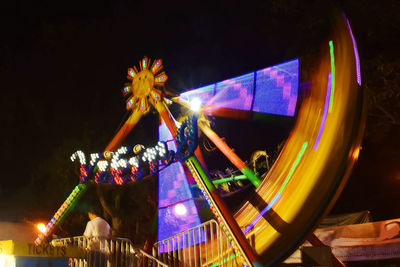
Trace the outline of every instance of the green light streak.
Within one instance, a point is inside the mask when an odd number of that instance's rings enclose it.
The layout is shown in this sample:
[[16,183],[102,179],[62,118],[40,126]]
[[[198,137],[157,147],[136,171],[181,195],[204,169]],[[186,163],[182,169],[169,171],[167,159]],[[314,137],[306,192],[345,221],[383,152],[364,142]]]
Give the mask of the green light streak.
[[[234,181],[238,181],[247,180],[249,179],[244,175],[240,175],[231,177],[226,178],[222,178],[217,180],[212,180],[212,182],[214,185],[218,185]],[[199,186],[196,184],[190,186],[191,188],[195,188]]]
[[215,185],[223,184],[226,183],[234,181],[247,180],[249,179],[244,175],[239,175],[237,176],[231,177],[219,179],[218,180],[214,180],[211,182]]
[[256,188],[260,185],[261,181],[259,179],[255,174],[253,171],[248,168],[244,168],[240,170],[251,182]]
[[332,111],[333,101],[335,86],[335,70],[334,53],[334,48],[332,40],[330,41],[329,42],[330,49],[331,65],[331,71],[332,75],[331,86],[331,92],[330,96],[329,107],[328,112],[330,113]]
[[232,256],[225,257],[222,259],[220,263],[215,263],[209,266],[209,267],[213,267],[222,266],[228,262],[229,261],[233,261],[235,259],[236,255],[230,255]]
[[78,184],[73,191],[78,190],[79,190],[74,198],[71,199],[71,195],[72,193],[70,195],[67,200],[70,199],[70,202],[67,201],[69,205],[68,205],[57,220],[56,219],[55,225],[60,225],[68,214],[71,212],[76,205],[78,201],[83,194],[86,190],[86,184]]
[[190,164],[187,164],[187,165],[189,169],[193,176],[197,172],[200,177],[204,183],[204,184],[209,191],[211,192],[215,190],[214,186],[213,185],[209,179],[208,176],[203,169],[198,161],[196,157],[192,156],[186,160],[186,164],[189,161],[194,165],[195,169],[192,169]]
[[291,178],[305,151],[308,145],[308,142],[304,142],[306,143],[303,143],[302,147],[299,153],[298,153],[297,157],[290,170],[284,182],[281,186],[279,190],[279,193],[283,193],[282,192]]

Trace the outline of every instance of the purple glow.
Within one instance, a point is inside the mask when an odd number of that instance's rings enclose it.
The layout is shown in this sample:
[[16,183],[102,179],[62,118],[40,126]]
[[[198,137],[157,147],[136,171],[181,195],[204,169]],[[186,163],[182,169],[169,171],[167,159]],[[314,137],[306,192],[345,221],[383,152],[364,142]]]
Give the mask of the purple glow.
[[284,63],[263,69],[256,72],[256,87],[254,99],[253,111],[257,112],[280,115],[293,116],[296,108],[297,98],[299,83],[298,73],[299,71],[299,61],[296,59]]
[[254,98],[253,111],[257,112],[280,115],[290,116],[294,116],[298,93],[298,86],[299,82],[298,80],[299,62],[298,59],[263,69],[256,72],[256,86]]
[[[192,195],[190,189],[186,176],[184,169],[181,163],[177,162],[167,167],[159,172],[159,188],[158,199],[160,208],[168,206],[173,205],[187,199],[191,199]],[[163,141],[172,140],[173,138],[166,125],[162,123],[159,127],[159,141]],[[176,147],[174,142],[168,142],[167,145],[169,150],[176,151]]]
[[271,209],[271,208],[281,196],[281,193],[277,193],[270,203],[261,211],[253,221],[253,222],[246,227],[243,231],[244,235],[245,234],[249,231],[254,228],[254,227],[258,222],[265,214],[267,212]]
[[185,102],[190,103],[193,98],[200,98],[203,105],[213,105],[217,107],[271,114],[290,116],[294,116],[297,101],[298,91],[298,85],[299,61],[297,59],[273,66],[210,85],[185,92],[180,95],[180,100]]
[[348,27],[350,34],[350,35],[352,39],[353,47],[355,56],[356,66],[357,78],[357,82],[361,87],[361,78],[360,63],[357,46],[353,33],[348,20],[344,13],[343,16],[344,17]]
[[158,241],[160,241],[200,225],[201,224],[195,203],[193,199],[189,199],[179,203],[185,205],[186,210],[186,214],[177,214],[175,211],[175,205],[159,208],[158,213]]
[[177,251],[185,247],[188,247],[196,245],[202,242],[208,241],[207,240],[207,236],[205,232],[204,228],[195,228],[197,229],[192,229],[188,231],[184,231],[173,237],[173,243],[176,245],[172,246],[172,238],[168,240],[158,243],[157,248],[158,253],[163,253],[173,251]]
[[185,205],[181,203],[179,203],[175,205],[174,210],[175,214],[181,216],[183,216],[187,214],[187,209]]
[[189,103],[195,98],[197,98],[201,99],[203,105],[204,104],[212,104],[212,100],[214,96],[215,90],[215,83],[211,85],[205,86],[200,88],[191,90],[180,94],[180,100]]
[[214,104],[219,107],[226,108],[241,110],[251,110],[252,100],[253,102],[254,80],[254,72],[248,74],[242,75],[238,77],[219,82],[216,85],[216,91],[214,99]]
[[[186,230],[197,226],[201,224],[198,214],[183,166],[180,162],[176,162],[159,172],[158,201],[158,241],[162,240]],[[172,140],[173,138],[166,125],[164,123],[159,126],[159,141],[165,141]],[[175,208],[177,205],[183,205],[186,210],[186,214],[177,214]],[[168,149],[171,150],[176,151],[176,147],[174,142],[167,142]],[[178,213],[184,209],[178,209]]]
[[318,134],[313,148],[314,152],[317,149],[324,127],[326,119],[328,112],[329,107],[331,90],[332,80],[332,73],[329,73],[328,77],[327,90],[326,94],[325,101],[324,109]]

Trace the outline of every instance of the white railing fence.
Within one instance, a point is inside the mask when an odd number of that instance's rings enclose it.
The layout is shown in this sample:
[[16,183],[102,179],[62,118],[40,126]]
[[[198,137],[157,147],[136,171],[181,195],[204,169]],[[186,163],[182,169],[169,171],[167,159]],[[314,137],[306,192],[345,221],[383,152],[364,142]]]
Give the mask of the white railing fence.
[[88,238],[84,236],[78,236],[76,237],[57,239],[52,240],[51,244],[54,246],[77,246],[86,250],[86,254],[85,258],[70,258],[69,263],[69,267],[90,267],[94,266],[98,267],[102,266],[109,267],[119,266],[117,267],[152,266],[162,266],[160,267],[168,266],[159,260],[148,254],[142,250],[134,246],[129,239],[117,238],[100,238],[96,237]]
[[166,263],[170,266],[188,266],[192,267],[203,266],[241,266],[238,259],[235,254],[226,235],[215,220],[211,220],[197,227],[188,230],[154,244],[153,249],[153,256],[158,259]]

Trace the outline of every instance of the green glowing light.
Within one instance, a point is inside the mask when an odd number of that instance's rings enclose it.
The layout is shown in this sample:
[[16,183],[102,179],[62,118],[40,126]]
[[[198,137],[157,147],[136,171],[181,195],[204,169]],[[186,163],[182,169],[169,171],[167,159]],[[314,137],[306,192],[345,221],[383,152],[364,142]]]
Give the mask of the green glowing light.
[[279,190],[279,193],[283,193],[282,192],[291,178],[301,159],[308,145],[308,142],[304,142],[300,151],[297,156],[297,157],[290,170],[284,182],[281,186]]
[[259,186],[261,182],[257,176],[255,175],[253,171],[248,168],[245,168],[241,169],[241,171],[247,178],[248,176],[248,178],[255,187],[257,187]]
[[331,64],[332,81],[331,82],[331,92],[330,96],[329,107],[328,112],[330,113],[332,111],[333,101],[335,86],[335,70],[334,53],[334,49],[333,42],[331,41],[329,41],[330,50]]
[[236,256],[234,253],[233,255],[227,257],[223,257],[225,258],[221,259],[219,263],[218,262],[211,265],[209,266],[212,267],[217,267],[225,264],[229,262],[227,261],[233,261],[236,257]]

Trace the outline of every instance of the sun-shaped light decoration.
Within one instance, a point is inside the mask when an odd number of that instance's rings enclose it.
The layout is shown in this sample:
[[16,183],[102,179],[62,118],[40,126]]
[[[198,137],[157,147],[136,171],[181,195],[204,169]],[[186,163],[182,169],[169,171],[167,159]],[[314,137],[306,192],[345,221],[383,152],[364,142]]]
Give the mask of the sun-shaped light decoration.
[[168,77],[163,70],[162,59],[156,59],[150,67],[151,61],[145,56],[139,63],[140,72],[135,66],[132,68],[128,68],[128,73],[127,78],[133,82],[125,84],[123,91],[124,96],[130,96],[127,100],[126,108],[133,111],[139,109],[143,114],[149,112],[149,102],[154,103],[158,102],[162,100],[162,89]]

